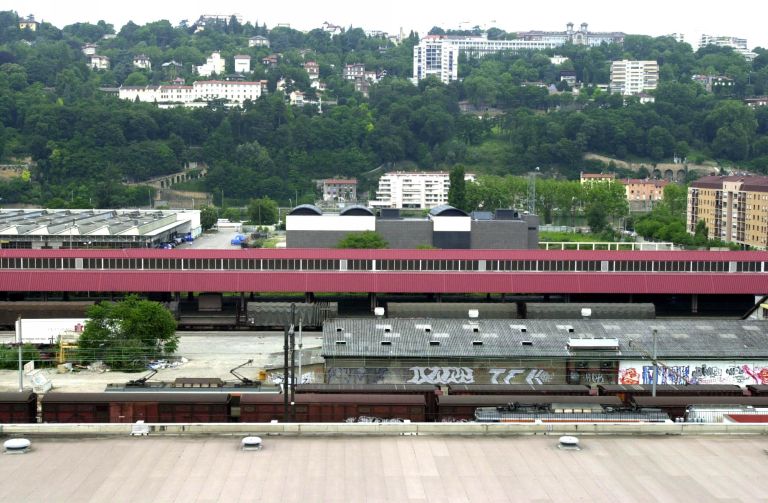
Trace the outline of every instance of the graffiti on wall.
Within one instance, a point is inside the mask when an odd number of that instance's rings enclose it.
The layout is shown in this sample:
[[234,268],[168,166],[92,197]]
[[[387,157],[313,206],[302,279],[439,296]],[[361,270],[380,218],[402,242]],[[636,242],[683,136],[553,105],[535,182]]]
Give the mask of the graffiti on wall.
[[[528,384],[546,384],[552,380],[552,376],[547,370],[541,369],[515,369],[493,368],[489,370],[489,382],[492,384],[511,384],[518,375]],[[521,380],[517,379],[518,383]]]
[[475,382],[473,369],[468,367],[410,367],[413,376],[406,382],[412,384],[471,384]]
[[328,369],[327,374],[327,383],[332,384],[378,384],[383,382],[387,379],[389,372],[389,368],[357,368],[333,367]]
[[[657,384],[735,384],[739,385],[754,384],[768,384],[768,362],[730,362],[715,361],[711,362],[678,362],[674,365],[659,365],[658,370],[658,376],[656,380]],[[622,362],[619,371],[619,384],[652,384],[654,367],[647,362]]]

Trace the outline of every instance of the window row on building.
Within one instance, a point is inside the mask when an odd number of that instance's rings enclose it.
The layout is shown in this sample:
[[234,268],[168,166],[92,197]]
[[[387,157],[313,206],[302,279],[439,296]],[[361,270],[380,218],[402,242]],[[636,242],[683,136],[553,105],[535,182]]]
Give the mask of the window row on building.
[[754,261],[676,261],[650,260],[490,260],[400,259],[396,260],[334,259],[236,259],[208,258],[189,259],[151,258],[138,259],[130,258],[1,258],[0,269],[152,270],[233,270],[256,271],[368,271],[372,272],[405,271],[443,272],[458,271],[513,272],[723,272],[753,273],[768,272],[768,262]]

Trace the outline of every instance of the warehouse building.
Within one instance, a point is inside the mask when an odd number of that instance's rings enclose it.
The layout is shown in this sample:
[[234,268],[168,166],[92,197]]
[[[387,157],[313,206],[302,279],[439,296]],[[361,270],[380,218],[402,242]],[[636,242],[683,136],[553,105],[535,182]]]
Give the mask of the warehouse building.
[[3,248],[24,248],[28,249],[65,248],[143,248],[159,246],[187,236],[197,237],[202,231],[199,210],[122,210],[100,209],[76,210],[46,209],[2,209],[0,213],[0,242]]
[[340,318],[324,323],[322,353],[325,359],[326,382],[336,384],[647,384],[653,379],[652,351],[656,340],[659,384],[768,384],[768,340],[764,335],[768,329],[766,322],[734,320],[557,320],[419,319],[354,319]]
[[498,210],[494,212],[476,212],[469,214],[461,210],[445,205],[434,208],[423,218],[403,218],[398,209],[382,209],[378,216],[371,209],[361,206],[350,206],[337,213],[325,213],[318,207],[311,205],[302,205],[293,209],[286,217],[286,245],[290,248],[323,248],[336,247],[338,242],[353,232],[375,231],[388,243],[388,247],[394,249],[413,249],[419,247],[432,247],[446,249],[538,249],[538,216],[522,214],[514,210]]

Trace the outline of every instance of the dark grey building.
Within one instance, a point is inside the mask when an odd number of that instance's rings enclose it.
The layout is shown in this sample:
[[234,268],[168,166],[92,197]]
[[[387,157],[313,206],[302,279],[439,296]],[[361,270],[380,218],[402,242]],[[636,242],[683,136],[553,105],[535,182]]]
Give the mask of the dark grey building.
[[514,210],[498,210],[494,213],[488,212],[477,212],[470,214],[447,205],[433,208],[425,218],[404,218],[397,209],[382,209],[378,216],[370,209],[360,206],[350,206],[337,213],[325,214],[316,206],[302,205],[293,209],[286,217],[287,248],[333,247],[348,234],[353,232],[376,231],[392,249],[410,249],[422,246],[431,246],[442,249],[538,249],[538,216],[522,214]]

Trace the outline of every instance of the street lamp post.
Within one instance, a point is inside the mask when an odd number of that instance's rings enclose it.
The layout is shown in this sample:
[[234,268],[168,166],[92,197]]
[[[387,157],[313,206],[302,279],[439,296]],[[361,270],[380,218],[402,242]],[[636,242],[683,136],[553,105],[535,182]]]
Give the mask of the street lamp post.
[[652,396],[656,398],[656,393],[657,373],[658,369],[657,356],[657,330],[654,328],[652,332],[653,336],[652,347],[653,351],[652,355],[653,363],[653,371],[652,392]]

